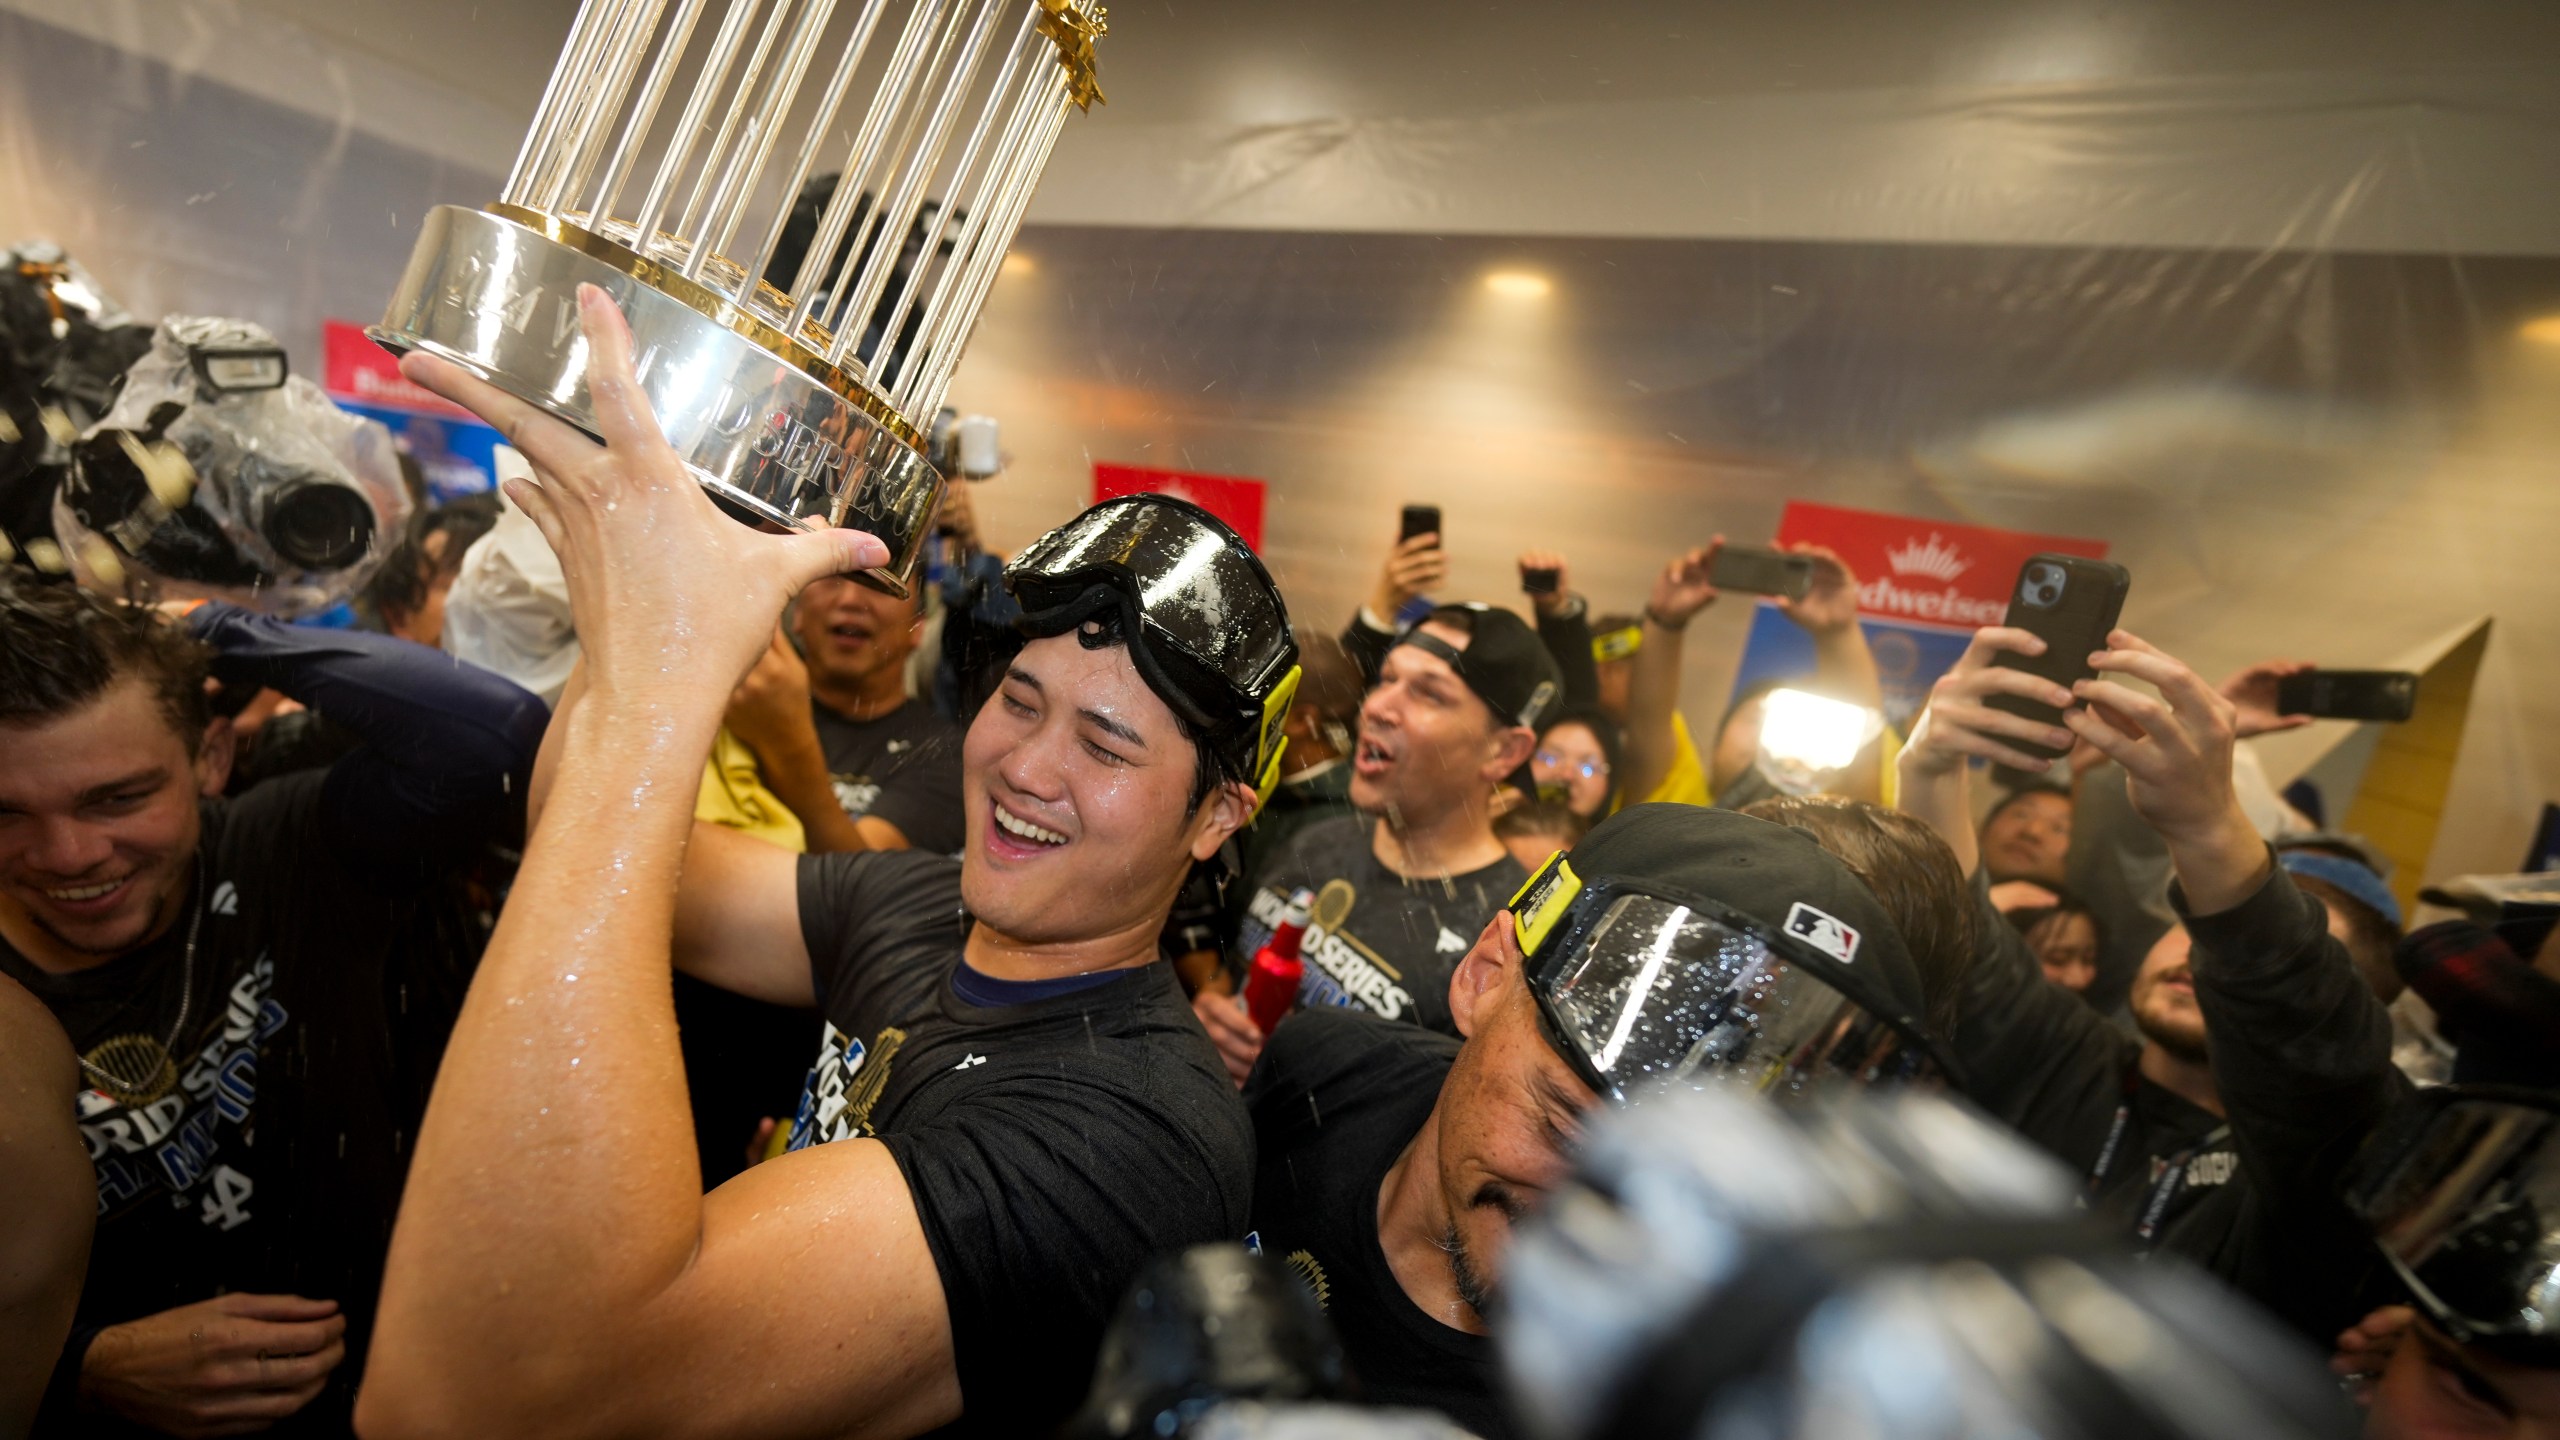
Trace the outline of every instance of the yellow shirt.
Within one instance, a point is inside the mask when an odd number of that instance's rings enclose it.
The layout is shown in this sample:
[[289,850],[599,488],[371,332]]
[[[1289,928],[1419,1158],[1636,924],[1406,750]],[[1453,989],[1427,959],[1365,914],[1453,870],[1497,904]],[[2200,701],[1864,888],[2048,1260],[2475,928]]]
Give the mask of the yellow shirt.
[[[1644,797],[1644,803],[1668,802],[1708,805],[1712,800],[1704,767],[1682,715],[1675,713],[1673,719],[1675,747],[1673,766],[1651,794]],[[1898,786],[1896,760],[1903,746],[1903,739],[1888,724],[1880,736],[1881,783],[1885,808],[1893,807]]]
[[1638,803],[1684,803],[1703,806],[1711,803],[1706,772],[1682,714],[1675,712],[1673,718],[1675,749],[1671,766],[1662,781]]
[[752,752],[725,727],[718,731],[698,789],[696,819],[745,833],[796,853],[807,850],[805,831],[800,819],[763,783]]

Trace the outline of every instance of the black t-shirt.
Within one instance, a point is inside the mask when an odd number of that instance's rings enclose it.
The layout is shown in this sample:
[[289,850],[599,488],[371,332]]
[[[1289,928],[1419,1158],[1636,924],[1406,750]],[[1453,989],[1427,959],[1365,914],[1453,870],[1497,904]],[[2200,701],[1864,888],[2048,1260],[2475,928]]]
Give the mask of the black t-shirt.
[[1387,869],[1373,853],[1371,827],[1377,822],[1356,813],[1310,825],[1293,838],[1261,875],[1254,875],[1231,961],[1241,970],[1270,936],[1294,889],[1315,891],[1312,919],[1302,941],[1301,1007],[1348,1006],[1455,1035],[1447,994],[1451,975],[1484,926],[1529,877],[1526,870],[1507,854],[1494,864],[1451,878],[1405,878]]
[[[162,939],[86,972],[53,977],[0,941],[0,969],[44,999],[90,1067],[83,1068],[79,1123],[96,1170],[99,1221],[76,1321],[84,1329],[124,1322],[235,1290],[337,1299],[349,1318],[348,1356],[323,1396],[272,1434],[345,1434],[411,1139],[476,948],[454,895],[386,879],[350,862],[320,816],[325,771],[275,779],[237,799],[202,802],[201,868],[186,909]],[[85,1436],[137,1433],[102,1415],[63,1421]],[[197,940],[190,985],[185,951],[192,926]]]
[[[973,1005],[954,990],[966,933],[956,861],[912,851],[805,856],[799,864],[799,911],[825,1031],[790,1136],[793,1148],[855,1136],[881,1139],[905,1177],[945,1291],[965,1412],[955,1432],[1010,1436],[1048,1433],[1087,1394],[1102,1333],[1137,1270],[1152,1255],[1240,1234],[1251,1189],[1252,1137],[1246,1114],[1169,966],[1157,963],[1078,987],[1013,987],[1040,997],[1000,1006]],[[1009,988],[973,975],[982,999]]]
[[850,817],[876,817],[897,827],[913,848],[941,855],[955,855],[964,843],[960,730],[921,702],[910,700],[873,721],[855,720],[813,701],[813,718],[839,803]]
[[1460,1045],[1455,1039],[1337,1007],[1295,1013],[1275,1029],[1244,1089],[1258,1144],[1249,1247],[1280,1259],[1308,1285],[1338,1331],[1364,1398],[1373,1404],[1433,1408],[1486,1437],[1508,1432],[1495,1396],[1495,1358],[1489,1339],[1444,1325],[1405,1295],[1389,1264],[1378,1233],[1379,1195],[1388,1172],[1426,1121]]

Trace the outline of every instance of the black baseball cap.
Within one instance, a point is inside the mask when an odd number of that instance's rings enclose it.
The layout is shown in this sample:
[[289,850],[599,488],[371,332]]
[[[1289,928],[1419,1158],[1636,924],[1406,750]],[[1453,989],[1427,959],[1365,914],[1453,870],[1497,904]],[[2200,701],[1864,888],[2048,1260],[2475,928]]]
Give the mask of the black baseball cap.
[[1764,1089],[1796,1089],[1827,1075],[1863,1082],[1939,1079],[1951,1072],[1924,1035],[1925,1006],[1917,966],[1879,901],[1849,867],[1800,831],[1726,810],[1678,804],[1642,804],[1606,819],[1570,852],[1556,855],[1514,896],[1509,909],[1551,1042],[1597,1092],[1621,1099],[1639,1080],[1713,1072],[1741,1076]]
[[[1563,677],[1558,666],[1534,630],[1514,612],[1476,601],[1437,607],[1398,635],[1394,645],[1415,647],[1448,663],[1470,689],[1487,703],[1502,725],[1541,730],[1563,705]],[[1463,650],[1419,629],[1420,625],[1436,622],[1469,632],[1471,640]]]

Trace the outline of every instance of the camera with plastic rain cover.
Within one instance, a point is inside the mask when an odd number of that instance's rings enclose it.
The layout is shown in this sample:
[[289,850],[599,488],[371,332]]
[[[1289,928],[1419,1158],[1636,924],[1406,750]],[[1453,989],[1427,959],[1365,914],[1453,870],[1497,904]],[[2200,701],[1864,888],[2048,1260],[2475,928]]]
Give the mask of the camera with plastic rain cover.
[[380,424],[342,412],[312,382],[291,374],[284,351],[267,330],[243,320],[172,316],[162,323],[107,414],[74,445],[72,473],[55,503],[55,527],[83,583],[115,587],[137,572],[168,594],[222,599],[287,617],[315,613],[346,599],[369,576],[398,534],[410,508],[389,434]]
[[52,500],[69,472],[71,443],[110,406],[129,366],[150,347],[151,328],[135,322],[74,259],[52,243],[30,241],[0,253],[0,562],[22,557],[41,570],[57,574],[64,568],[51,526]]

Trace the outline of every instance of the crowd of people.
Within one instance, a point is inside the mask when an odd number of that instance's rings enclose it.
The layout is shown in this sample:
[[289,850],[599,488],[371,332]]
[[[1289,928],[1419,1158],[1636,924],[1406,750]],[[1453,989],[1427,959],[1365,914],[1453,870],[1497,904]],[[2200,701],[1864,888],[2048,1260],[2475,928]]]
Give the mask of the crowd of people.
[[[2209,1276],[2220,1294],[2162,1303],[2205,1336],[2225,1303],[2318,1346],[2381,1436],[2560,1434],[2560,931],[2540,919],[2406,925],[2385,861],[2268,788],[2248,742],[2289,726],[2274,660],[2218,683],[2122,628],[2067,686],[2016,663],[2047,648],[2028,628],[1981,628],[1914,720],[1814,774],[1771,761],[1771,697],[1782,686],[1881,712],[1850,567],[1816,546],[1802,595],[1767,599],[1811,641],[1807,671],[1746,689],[1696,731],[1679,709],[1686,629],[1712,603],[1720,538],[1668,558],[1635,614],[1594,614],[1563,554],[1521,554],[1522,595],[1451,598],[1441,535],[1398,539],[1351,617],[1295,615],[1259,558],[1207,511],[1156,495],[1100,502],[1008,558],[988,551],[954,482],[928,580],[909,595],[855,578],[888,554],[859,531],[760,534],[718,513],[659,434],[612,303],[583,292],[599,441],[431,357],[405,373],[499,426],[524,459],[503,490],[417,514],[343,630],[0,573],[0,1435],[1177,1434],[1213,1401],[1315,1394],[1477,1435],[1677,1432],[1561,1428],[1511,1327],[1602,1301],[1604,1290],[1514,1302],[1514,1228],[1549,1224],[1548,1279],[1583,1263],[1640,1291],[1650,1255],[1611,1250],[1601,1212],[1641,1187],[1571,1177],[1593,1129],[1684,1086],[1760,1107],[1927,1093],[1972,1107],[1985,1138],[1939,1153],[2059,1168],[2089,1251]],[[1339,1349],[1313,1391],[1149,1372],[1124,1330],[1259,1284],[1198,1245],[1265,1256]],[[1757,1312],[1724,1295],[1699,1345],[1767,1345],[1759,1315],[1809,1323],[1781,1285]],[[2083,1351],[2151,1312],[2061,1306]],[[1916,1103],[1893,1123],[1957,1133]],[[1668,1413],[1631,1387],[1610,1413]],[[1874,1227],[1895,1207],[1838,1201]]]

